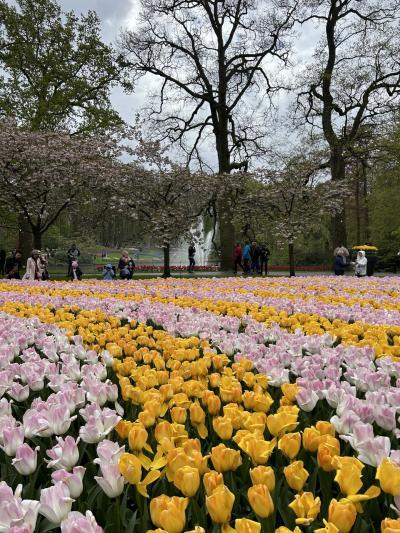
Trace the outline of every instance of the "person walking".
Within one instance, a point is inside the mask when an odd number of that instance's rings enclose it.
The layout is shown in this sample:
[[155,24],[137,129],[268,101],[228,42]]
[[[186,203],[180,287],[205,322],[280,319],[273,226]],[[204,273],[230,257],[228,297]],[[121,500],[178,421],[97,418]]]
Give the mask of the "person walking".
[[237,275],[238,267],[239,266],[241,267],[244,272],[244,268],[242,262],[242,247],[240,243],[236,243],[235,247],[234,248],[234,274]]
[[251,261],[251,270],[253,274],[255,273],[259,273],[260,268],[259,264],[260,254],[260,248],[255,240],[253,242],[250,249]]
[[40,257],[40,250],[32,250],[31,257],[28,258],[26,266],[26,271],[22,279],[24,280],[37,281],[42,281],[42,273]]
[[246,274],[250,271],[251,257],[251,249],[250,244],[247,240],[246,242],[242,253],[243,262],[244,274]]
[[3,249],[1,249],[0,252],[0,275],[4,275],[5,271],[5,265],[6,255],[6,251]]
[[21,279],[20,274],[20,270],[22,267],[22,255],[20,250],[14,250],[11,256],[7,257],[5,263],[5,274],[8,279]]
[[67,252],[68,264],[68,277],[70,277],[71,273],[71,266],[73,261],[77,261],[80,255],[80,251],[77,247],[75,243],[73,243]]
[[260,268],[259,272],[262,276],[263,275],[265,269],[265,275],[268,275],[268,264],[270,253],[270,251],[267,246],[263,244],[263,245],[260,246]]
[[195,247],[193,243],[192,242],[189,246],[188,251],[189,265],[188,269],[189,273],[193,273],[195,265],[195,255],[196,251]]
[[362,251],[358,251],[356,259],[354,264],[355,266],[355,275],[358,277],[365,277],[367,273],[367,265],[368,261],[365,255],[365,251],[361,250]]

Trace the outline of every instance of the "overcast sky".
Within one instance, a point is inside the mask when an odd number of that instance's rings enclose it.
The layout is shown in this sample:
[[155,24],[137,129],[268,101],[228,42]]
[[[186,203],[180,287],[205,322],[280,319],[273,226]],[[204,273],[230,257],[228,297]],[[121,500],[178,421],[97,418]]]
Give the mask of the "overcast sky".
[[[74,10],[77,14],[91,10],[96,11],[101,21],[102,32],[104,40],[109,43],[114,43],[123,28],[134,28],[139,10],[139,2],[136,0],[58,0],[60,4],[65,11]],[[113,88],[112,101],[113,105],[125,121],[132,123],[134,118],[135,113],[140,107],[144,101],[145,97],[145,88],[142,86],[138,86],[134,94],[126,95],[120,88]]]

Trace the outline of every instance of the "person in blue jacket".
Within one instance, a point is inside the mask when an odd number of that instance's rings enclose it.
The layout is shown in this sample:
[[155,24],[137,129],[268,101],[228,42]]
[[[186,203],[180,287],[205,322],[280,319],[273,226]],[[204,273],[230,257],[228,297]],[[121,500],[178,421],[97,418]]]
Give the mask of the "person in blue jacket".
[[103,270],[102,277],[103,275],[103,280],[113,280],[115,277],[115,273],[112,265],[110,264],[106,264]]
[[244,272],[245,274],[249,272],[250,271],[251,259],[251,248],[250,244],[247,240],[246,242],[242,252],[243,264]]

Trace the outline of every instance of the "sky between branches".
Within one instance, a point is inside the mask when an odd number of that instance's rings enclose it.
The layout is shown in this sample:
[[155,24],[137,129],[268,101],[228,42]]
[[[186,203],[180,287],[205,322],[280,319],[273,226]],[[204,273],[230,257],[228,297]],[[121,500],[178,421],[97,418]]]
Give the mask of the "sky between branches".
[[[100,17],[103,37],[106,42],[114,44],[122,29],[131,29],[135,28],[140,6],[140,0],[58,0],[65,11],[72,10],[78,14],[90,10],[95,10]],[[113,88],[111,98],[113,105],[127,123],[133,123],[135,114],[145,102],[148,86],[150,80],[146,77],[137,86],[134,94],[127,95],[119,88]],[[292,60],[294,64],[303,64],[311,58],[317,39],[317,34],[311,23],[302,29],[301,36],[294,41],[293,56]],[[282,93],[275,101],[279,109],[279,114],[283,116],[287,111],[289,100],[288,95]]]

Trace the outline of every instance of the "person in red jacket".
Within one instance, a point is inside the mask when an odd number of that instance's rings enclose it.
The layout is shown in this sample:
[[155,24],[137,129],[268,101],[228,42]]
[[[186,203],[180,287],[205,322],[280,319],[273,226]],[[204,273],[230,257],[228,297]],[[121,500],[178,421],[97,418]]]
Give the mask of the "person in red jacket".
[[240,266],[244,272],[244,270],[242,262],[242,247],[240,243],[235,244],[234,253],[234,273],[237,274],[238,266]]

